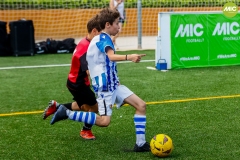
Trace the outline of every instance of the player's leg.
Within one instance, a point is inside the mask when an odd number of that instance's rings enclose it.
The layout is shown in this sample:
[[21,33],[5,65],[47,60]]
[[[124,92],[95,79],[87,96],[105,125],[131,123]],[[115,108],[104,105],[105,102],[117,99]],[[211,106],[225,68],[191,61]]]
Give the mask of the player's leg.
[[98,113],[98,104],[97,103],[93,104],[95,105],[83,104],[79,107],[76,101],[71,103],[73,104],[72,105],[70,110],[79,111],[85,111]]
[[[111,116],[112,112],[112,104],[113,106],[112,97],[113,93],[109,92],[104,92],[102,93],[98,93],[99,95],[96,102],[96,98],[95,100],[96,104],[94,105],[91,104],[89,100],[88,104],[92,105],[90,106],[93,107],[89,110],[86,109],[90,108],[86,105],[82,105],[82,110],[89,111],[87,112],[74,112],[68,113],[69,119],[76,121],[85,122],[85,124],[92,125],[89,121],[91,121],[89,118],[95,117],[96,119],[97,120],[93,123],[96,125],[102,127],[107,127],[110,123]],[[94,93],[89,91],[89,96],[87,97],[91,97],[90,94],[93,93],[94,95]],[[97,109],[98,109],[99,115],[96,114]],[[94,115],[90,112],[94,112],[95,110],[95,114]],[[85,97],[86,99],[88,98],[86,97]],[[92,101],[93,103],[93,98]],[[91,106],[96,106],[94,107]]]
[[50,100],[47,107],[45,109],[42,115],[44,120],[49,116],[55,113],[57,109],[59,106],[59,104],[55,101],[54,100]]
[[80,111],[84,111],[98,113],[98,104],[97,103],[93,105],[83,104],[79,109]]
[[[81,110],[76,101],[72,102],[70,110],[79,111]],[[67,108],[69,109],[68,106]]]
[[110,124],[111,116],[101,116],[93,112],[76,111],[72,111],[66,108],[65,106],[61,105],[60,105],[58,109],[54,114],[50,123],[52,125],[57,122],[62,120],[69,119],[74,121],[86,123],[92,125],[96,125],[102,127],[106,127]]
[[[46,108],[43,113],[43,118],[44,120],[48,117],[56,112],[58,108],[61,104],[58,103],[58,102],[54,100],[50,100],[47,107]],[[64,107],[71,108],[72,103],[67,103],[62,105],[66,106]]]
[[78,102],[76,102],[61,104],[54,100],[50,100],[47,107],[46,108],[43,113],[43,118],[44,120],[51,115],[55,113],[60,105],[63,105],[70,110],[76,110],[76,111],[80,110],[80,108],[77,103]]
[[148,142],[147,143],[145,137],[146,119],[146,103],[136,95],[134,94],[124,100],[124,101],[134,107],[136,110],[134,117],[134,121],[136,133],[136,144],[133,150],[137,152],[150,151],[150,146]]
[[61,104],[54,100],[50,100],[48,105],[44,111],[43,114],[43,118],[44,120],[51,115],[55,113],[60,105],[63,105],[67,108],[71,110],[80,111],[80,107],[78,106],[77,102],[76,102]]
[[66,119],[66,117],[71,120],[72,120],[85,123],[90,125],[94,125],[94,124],[101,127],[107,127],[110,123],[112,111],[112,104],[113,106],[112,98],[112,94],[114,93],[108,92],[104,92],[101,94],[102,93],[98,93],[104,96],[99,96],[97,99],[98,105],[99,115],[93,112],[76,111],[72,111],[61,105],[54,115],[51,121],[51,124],[53,124],[58,121]]
[[[64,105],[66,107],[71,110],[79,110],[78,104],[75,102],[71,103],[61,104],[54,100],[50,100],[49,104],[44,111],[43,115],[43,119],[45,119],[49,116],[55,113],[59,107],[60,105]],[[74,97],[75,92],[74,90],[70,90],[68,87],[68,89],[73,96]]]
[[150,146],[148,142],[147,143],[145,137],[146,119],[146,103],[140,98],[127,88],[126,86],[120,85],[117,90],[117,98],[116,102],[118,106],[124,103],[131,104],[129,105],[133,106],[136,110],[134,117],[134,121],[136,133],[136,144],[133,151],[140,152],[150,151]]
[[[49,116],[55,113],[60,105],[62,105],[68,109],[73,111],[85,111],[98,113],[98,108],[96,100],[95,95],[91,90],[89,86],[88,88],[86,88],[79,90],[78,91],[69,89],[70,93],[73,95],[75,102],[63,104],[60,104],[53,100],[50,101],[48,106],[45,110],[43,114],[43,119],[45,119]],[[95,136],[92,134],[91,129],[92,125],[86,123],[80,132],[80,136],[85,139],[95,139]],[[83,104],[86,103],[88,104]]]
[[[74,101],[75,100],[77,104],[72,105],[72,108],[73,106],[76,111],[78,106],[78,110],[81,111],[91,112],[98,113],[98,107],[95,95],[93,91],[92,91],[90,87],[86,87],[86,88],[79,89],[78,91],[71,92],[74,97]],[[95,139],[95,137],[92,132],[91,129],[93,125],[92,124],[84,123],[83,127],[79,133],[82,138],[92,140],[90,139]]]

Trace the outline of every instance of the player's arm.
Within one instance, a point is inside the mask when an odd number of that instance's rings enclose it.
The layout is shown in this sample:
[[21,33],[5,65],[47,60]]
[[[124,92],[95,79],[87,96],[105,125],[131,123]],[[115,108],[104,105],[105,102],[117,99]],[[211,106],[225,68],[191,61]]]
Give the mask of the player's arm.
[[132,54],[124,55],[114,54],[114,52],[112,48],[108,47],[107,46],[106,51],[107,55],[110,60],[113,61],[124,61],[128,60],[136,63],[140,62],[141,58],[142,57],[146,55],[147,54]]
[[109,6],[111,9],[115,9],[114,2],[114,0],[110,0],[109,5]]

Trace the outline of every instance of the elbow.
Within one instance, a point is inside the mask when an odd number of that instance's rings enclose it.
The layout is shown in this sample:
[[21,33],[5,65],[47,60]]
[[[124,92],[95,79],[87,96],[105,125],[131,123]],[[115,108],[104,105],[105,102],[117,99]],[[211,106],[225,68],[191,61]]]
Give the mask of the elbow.
[[115,60],[114,56],[108,56],[109,60],[111,61],[115,61]]

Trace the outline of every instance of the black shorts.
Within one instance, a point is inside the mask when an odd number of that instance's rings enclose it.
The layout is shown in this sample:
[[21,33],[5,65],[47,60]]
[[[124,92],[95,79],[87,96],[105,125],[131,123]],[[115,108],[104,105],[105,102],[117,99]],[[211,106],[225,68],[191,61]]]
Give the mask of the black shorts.
[[97,103],[96,98],[94,93],[91,89],[90,87],[85,87],[77,90],[73,90],[69,88],[68,89],[73,96],[73,100],[77,102],[77,103],[80,108],[83,104],[87,104],[91,106],[96,104]]

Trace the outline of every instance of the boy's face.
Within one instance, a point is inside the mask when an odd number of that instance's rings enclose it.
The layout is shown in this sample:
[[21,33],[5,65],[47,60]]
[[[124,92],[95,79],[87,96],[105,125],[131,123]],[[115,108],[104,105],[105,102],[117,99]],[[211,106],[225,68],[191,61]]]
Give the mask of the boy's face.
[[115,20],[111,26],[109,23],[108,30],[108,34],[112,35],[110,36],[115,36],[119,31],[120,27],[119,26],[119,18],[115,19]]

